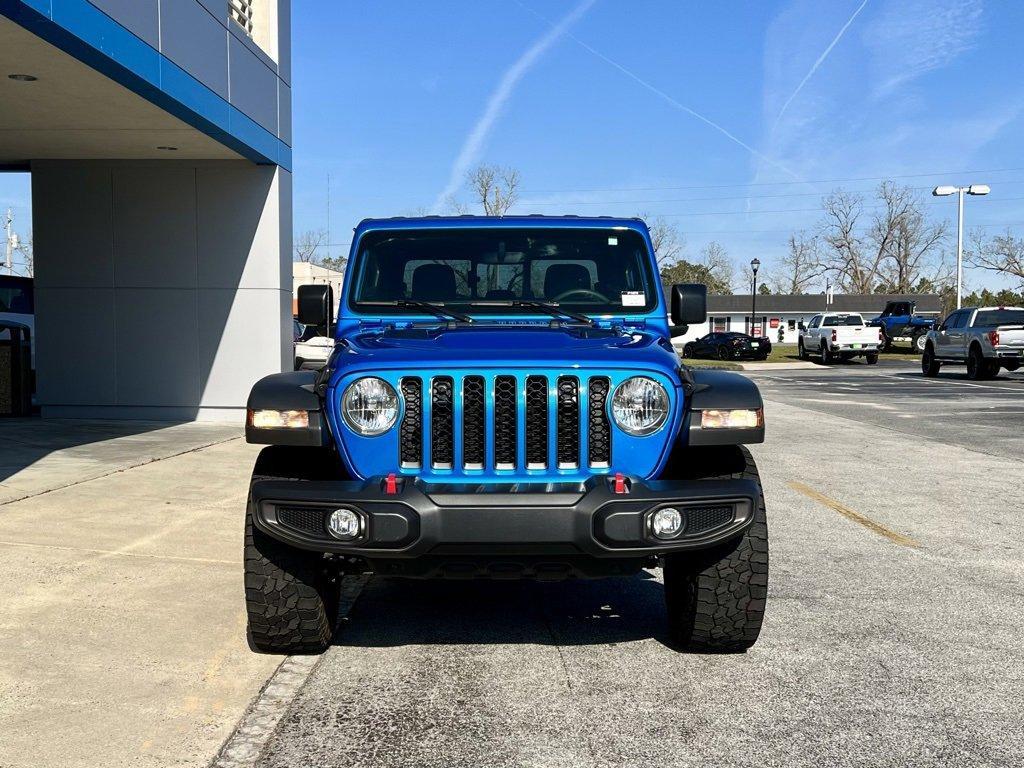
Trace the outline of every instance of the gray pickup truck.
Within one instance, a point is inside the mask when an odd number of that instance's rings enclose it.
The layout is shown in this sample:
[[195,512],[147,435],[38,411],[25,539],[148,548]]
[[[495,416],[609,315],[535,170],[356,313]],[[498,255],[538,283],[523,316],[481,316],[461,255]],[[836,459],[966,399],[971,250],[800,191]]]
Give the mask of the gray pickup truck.
[[960,308],[949,315],[938,327],[929,331],[922,357],[922,370],[925,376],[935,377],[944,364],[966,364],[968,377],[973,380],[991,379],[998,375],[1001,368],[1015,372],[1024,360],[1024,308],[1012,307]]

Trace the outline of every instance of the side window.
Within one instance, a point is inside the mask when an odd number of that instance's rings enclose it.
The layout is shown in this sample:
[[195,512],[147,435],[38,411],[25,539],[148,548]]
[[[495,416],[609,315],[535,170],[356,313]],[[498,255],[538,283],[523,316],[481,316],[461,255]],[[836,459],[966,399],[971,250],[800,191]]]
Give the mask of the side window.
[[811,320],[809,326],[810,329],[814,329],[819,327],[821,320],[821,316],[814,316]]
[[948,320],[947,323],[948,328],[953,329],[963,328],[965,326],[968,313],[961,311],[957,311],[952,314]]

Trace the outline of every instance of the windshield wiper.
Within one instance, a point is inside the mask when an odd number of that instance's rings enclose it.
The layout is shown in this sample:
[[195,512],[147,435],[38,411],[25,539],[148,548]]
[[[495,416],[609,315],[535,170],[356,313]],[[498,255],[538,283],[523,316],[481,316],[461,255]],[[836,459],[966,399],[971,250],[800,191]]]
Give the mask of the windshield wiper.
[[434,304],[424,301],[400,299],[392,301],[365,301],[359,303],[374,306],[395,306],[401,308],[418,309],[441,319],[454,320],[467,323],[475,322],[472,317],[446,308],[442,305]]
[[512,300],[511,306],[537,309],[541,310],[554,317],[560,317],[572,319],[595,327],[597,326],[597,321],[586,315],[574,312],[561,308],[557,302],[546,302],[531,300]]

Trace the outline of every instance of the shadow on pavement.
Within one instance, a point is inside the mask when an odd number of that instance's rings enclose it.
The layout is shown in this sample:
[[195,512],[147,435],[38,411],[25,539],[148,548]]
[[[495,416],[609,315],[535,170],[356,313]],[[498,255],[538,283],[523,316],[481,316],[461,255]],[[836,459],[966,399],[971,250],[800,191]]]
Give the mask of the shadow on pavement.
[[663,585],[646,571],[636,576],[559,582],[408,580],[375,577],[368,582],[335,640],[336,645],[362,647],[388,647],[429,644],[494,644],[587,645],[608,644],[652,638],[668,645]]

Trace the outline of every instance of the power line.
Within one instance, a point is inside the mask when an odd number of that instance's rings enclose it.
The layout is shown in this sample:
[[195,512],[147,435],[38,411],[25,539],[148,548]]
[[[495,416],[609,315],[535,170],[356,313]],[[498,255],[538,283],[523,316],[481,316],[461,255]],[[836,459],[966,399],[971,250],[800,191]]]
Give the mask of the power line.
[[815,179],[803,181],[759,182],[748,182],[728,184],[671,186],[629,187],[617,187],[585,189],[581,188],[573,189],[535,190],[528,192],[533,195],[554,194],[580,192],[585,193],[606,192],[653,191],[689,190],[775,186],[785,186],[805,184],[844,183],[860,181],[882,181],[894,179],[923,178],[937,176],[1012,172],[1024,170],[1021,166],[1013,168],[983,169],[944,171],[912,174],[889,174],[881,176],[822,179]]

